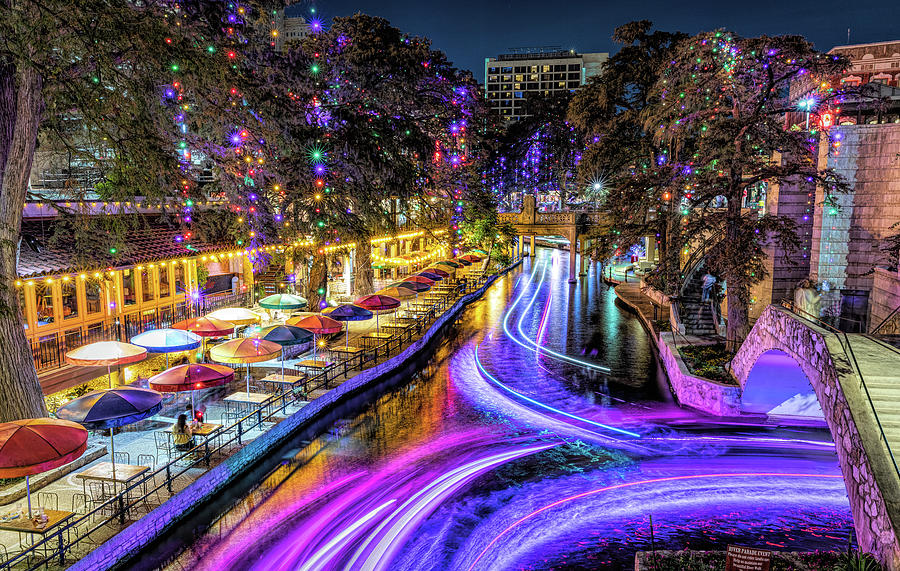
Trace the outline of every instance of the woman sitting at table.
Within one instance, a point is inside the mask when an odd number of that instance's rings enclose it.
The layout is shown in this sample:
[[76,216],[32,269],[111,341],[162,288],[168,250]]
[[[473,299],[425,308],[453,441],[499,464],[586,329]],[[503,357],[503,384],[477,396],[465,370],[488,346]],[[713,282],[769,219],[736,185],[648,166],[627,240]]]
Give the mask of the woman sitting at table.
[[175,424],[172,428],[173,440],[177,451],[188,451],[194,447],[193,436],[192,430],[187,421],[187,416],[184,414],[180,414]]

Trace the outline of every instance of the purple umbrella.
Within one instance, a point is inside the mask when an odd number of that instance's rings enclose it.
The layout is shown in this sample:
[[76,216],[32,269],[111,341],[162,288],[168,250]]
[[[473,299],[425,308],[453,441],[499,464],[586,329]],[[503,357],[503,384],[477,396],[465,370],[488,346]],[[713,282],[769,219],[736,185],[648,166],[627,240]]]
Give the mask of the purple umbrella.
[[[372,319],[374,313],[362,307],[351,304],[344,304],[336,307],[324,309],[322,314],[338,321],[360,321]],[[345,342],[345,346],[349,348],[349,326],[344,328],[346,333]]]
[[416,274],[425,278],[436,282],[441,280],[444,278],[441,275],[427,271],[428,270],[424,270]]
[[76,422],[90,430],[110,429],[110,454],[112,458],[112,472],[115,479],[114,434],[115,428],[136,422],[158,413],[162,406],[162,395],[154,390],[132,387],[121,387],[96,391],[86,394],[63,405],[56,412],[56,416],[61,419]]

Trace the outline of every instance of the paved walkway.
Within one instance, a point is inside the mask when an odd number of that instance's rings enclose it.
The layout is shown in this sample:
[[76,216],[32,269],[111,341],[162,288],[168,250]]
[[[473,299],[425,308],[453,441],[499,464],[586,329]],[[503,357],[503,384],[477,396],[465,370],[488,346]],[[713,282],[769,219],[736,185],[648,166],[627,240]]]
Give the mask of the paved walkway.
[[[115,449],[119,465],[126,464],[147,466],[152,471],[179,454],[166,451],[157,445],[157,439],[169,438],[166,434],[179,415],[189,409],[191,401],[190,393],[169,393],[164,396],[164,406],[159,414],[123,428],[115,435]],[[87,485],[76,475],[111,459],[109,453],[32,493],[33,510],[39,508],[70,511],[82,514],[90,511],[100,490],[101,485]],[[223,397],[234,392],[246,390],[244,370],[238,365],[234,381],[228,386],[194,392],[195,407],[205,410],[204,422],[230,426],[236,419],[227,416]],[[153,494],[149,502],[140,503],[128,517],[124,525],[116,521],[107,522],[90,535],[90,541],[81,541],[67,557],[70,561],[79,558],[166,499],[169,495],[164,486],[158,494]],[[287,374],[295,373],[295,367],[299,361],[312,358],[312,349],[285,359],[250,364],[251,377],[259,378],[284,366]],[[0,530],[0,565],[9,556],[19,552],[30,544],[29,535]],[[376,318],[366,321],[344,323],[349,327],[349,344],[359,346],[359,337],[376,329]],[[202,467],[192,468],[172,481],[172,494],[179,492],[206,471]],[[330,354],[328,347],[343,347],[347,341],[344,333],[327,339],[327,346],[316,350],[318,358],[336,362],[339,356]],[[26,510],[25,498],[0,507],[0,515]],[[89,446],[108,447],[109,436],[92,431],[89,436]],[[283,322],[284,314],[276,315],[255,307],[266,319],[262,326]],[[284,418],[303,407],[307,402],[298,400],[291,403],[279,416]],[[247,444],[268,429],[269,425],[246,433],[241,444]],[[357,373],[358,369],[330,380],[328,387],[333,388]],[[382,324],[396,316],[389,314],[380,316],[377,321]],[[306,397],[312,399],[322,396],[327,391],[317,390]],[[248,327],[241,333],[247,336],[252,335],[254,327]],[[146,386],[146,379],[139,379],[134,386]],[[223,457],[212,459],[212,465],[216,465]],[[404,302],[400,309],[406,308],[408,304]]]

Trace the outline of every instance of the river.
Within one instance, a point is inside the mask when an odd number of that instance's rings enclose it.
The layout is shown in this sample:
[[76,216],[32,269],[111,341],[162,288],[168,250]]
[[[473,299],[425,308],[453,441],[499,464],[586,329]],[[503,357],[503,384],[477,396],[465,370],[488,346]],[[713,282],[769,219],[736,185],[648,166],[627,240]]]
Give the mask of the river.
[[567,252],[540,248],[537,257],[497,281],[478,302],[471,305],[426,367],[354,418],[343,419],[314,441],[298,443],[299,450],[183,553],[171,568],[282,570],[305,569],[633,569],[634,551],[651,548],[723,548],[728,542],[793,551],[844,549],[853,522],[833,445],[827,430],[721,421],[676,407],[659,372],[651,341],[637,319],[616,303],[614,292],[599,281],[595,269],[575,286],[567,283]]

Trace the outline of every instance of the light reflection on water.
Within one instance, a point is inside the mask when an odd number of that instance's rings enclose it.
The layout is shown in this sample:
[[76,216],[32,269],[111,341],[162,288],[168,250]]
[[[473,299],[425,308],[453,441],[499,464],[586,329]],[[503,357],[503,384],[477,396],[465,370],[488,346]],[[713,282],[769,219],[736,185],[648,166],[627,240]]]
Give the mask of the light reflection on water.
[[[659,383],[651,343],[637,320],[619,307],[594,271],[576,285],[567,284],[567,253],[541,250],[535,263],[504,277],[464,313],[456,330],[417,378],[377,400],[365,413],[336,424],[330,432],[303,447],[295,462],[282,467],[185,552],[180,561],[185,567],[203,569],[299,569],[303,568],[406,569],[629,568],[636,550],[649,548],[649,515],[653,515],[656,544],[671,548],[723,546],[731,542],[798,550],[843,548],[851,522],[845,491],[828,435],[817,430],[786,430],[720,423],[677,408]],[[606,375],[527,351],[504,335],[502,321],[510,302],[529,285],[529,275],[548,263],[544,284],[522,321],[523,331],[552,349],[611,369]],[[478,371],[473,354],[477,345],[485,371],[527,397],[572,415],[564,417],[503,392]],[[610,424],[640,435],[637,439],[597,428],[596,423]]]

